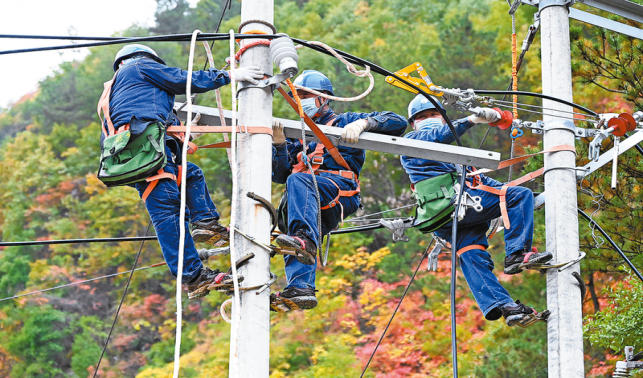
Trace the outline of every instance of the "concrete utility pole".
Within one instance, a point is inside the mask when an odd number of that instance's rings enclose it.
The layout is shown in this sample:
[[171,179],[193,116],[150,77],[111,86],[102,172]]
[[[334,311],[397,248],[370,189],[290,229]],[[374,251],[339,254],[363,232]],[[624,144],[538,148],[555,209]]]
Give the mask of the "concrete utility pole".
[[[254,201],[246,197],[246,193],[252,192],[267,199],[271,199],[272,143],[271,135],[261,134],[237,134],[238,140],[239,181],[237,196],[238,202],[237,210],[235,215],[239,229],[266,244],[270,244],[270,220],[269,213]],[[256,291],[252,290],[241,293],[241,319],[238,344],[238,356],[231,349],[230,360],[231,378],[267,378],[269,374],[269,347],[270,325],[269,298],[270,290],[266,290],[257,296]],[[248,88],[239,93],[239,125],[272,127],[272,94],[269,88]],[[256,255],[240,272],[244,277],[243,287],[262,285],[269,281],[270,261],[269,253],[247,240],[237,233],[235,237],[237,259],[251,252]],[[260,30],[272,35],[273,29],[259,22],[248,22],[255,20],[274,24],[274,0],[246,0],[241,2],[241,21],[244,26],[240,31]],[[247,50],[240,59],[240,66],[258,65],[265,73],[272,73],[273,69],[269,46],[261,45]],[[239,368],[239,377],[232,375],[235,363]],[[241,41],[242,46],[253,41],[253,39]]]
[[[553,378],[573,378],[584,377],[584,367],[581,294],[577,282],[571,272],[580,272],[579,263],[562,272],[552,269],[547,272],[547,302],[551,315],[548,322],[548,377]],[[553,253],[555,262],[565,262],[578,257],[579,251],[576,175],[574,170],[575,164],[575,154],[569,150],[545,155],[545,186],[548,197],[545,204],[547,243],[547,250]],[[549,95],[573,102],[569,26],[569,0],[540,0],[539,5],[541,24],[543,94]],[[563,120],[554,116],[545,116],[544,149],[559,145],[575,145],[574,122]],[[573,108],[551,101],[543,101],[543,107],[570,112]],[[561,116],[570,114],[557,113]]]

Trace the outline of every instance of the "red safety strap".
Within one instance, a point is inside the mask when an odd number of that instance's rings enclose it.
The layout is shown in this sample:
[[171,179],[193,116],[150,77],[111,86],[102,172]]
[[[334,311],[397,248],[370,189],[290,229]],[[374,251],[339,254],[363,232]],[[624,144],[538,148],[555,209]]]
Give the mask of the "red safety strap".
[[[304,120],[306,124],[312,130],[315,135],[321,142],[328,151],[329,153],[338,164],[347,170],[351,170],[348,164],[343,157],[336,147],[329,138],[328,138],[308,115],[304,114]],[[298,107],[294,99],[286,93],[286,91],[282,88],[278,88],[278,90],[294,110],[298,112]]]

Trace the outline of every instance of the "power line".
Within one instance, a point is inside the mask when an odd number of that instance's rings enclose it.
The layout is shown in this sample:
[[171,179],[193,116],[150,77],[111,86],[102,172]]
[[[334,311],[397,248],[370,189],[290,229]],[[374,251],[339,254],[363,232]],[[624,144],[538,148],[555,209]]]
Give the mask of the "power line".
[[580,209],[578,209],[579,214],[580,214],[598,229],[608,241],[612,246],[615,251],[620,255],[627,264],[635,273],[643,283],[643,276],[624,253],[616,244],[613,240],[600,226],[597,222],[584,212]]
[[434,240],[428,245],[428,246],[418,264],[416,269],[408,283],[405,290],[396,307],[380,338],[375,347],[369,359],[360,376],[360,378],[364,378],[363,377],[373,358],[376,353],[378,348],[386,334],[388,329],[392,322],[404,299],[420,268],[423,261],[427,256],[429,252]]
[[[107,278],[115,277],[121,275],[126,274],[131,272],[131,270],[126,271],[102,276],[84,280],[74,282],[45,289],[39,290],[34,291],[23,294],[13,296],[0,299],[0,302],[19,298],[33,295],[45,292],[63,288],[70,287],[78,285],[85,283]],[[167,264],[163,261],[162,263],[158,263],[145,267],[135,269],[135,271],[140,271],[165,265]]]
[[[117,309],[110,329],[94,372],[93,377],[95,378],[98,373],[99,367],[105,352],[118,318],[119,313],[127,293],[133,275],[136,270],[136,266],[139,258],[141,254],[145,241],[143,241],[140,246],[139,250],[135,258],[135,260],[122,295],[120,302]],[[152,220],[150,220],[146,229],[145,234],[146,236],[149,231],[152,225]]]

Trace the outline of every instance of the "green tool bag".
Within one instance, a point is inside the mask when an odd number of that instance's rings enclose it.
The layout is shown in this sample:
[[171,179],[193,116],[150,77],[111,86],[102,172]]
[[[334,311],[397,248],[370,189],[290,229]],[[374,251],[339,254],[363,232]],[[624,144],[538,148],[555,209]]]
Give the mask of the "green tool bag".
[[154,175],[165,166],[167,159],[165,151],[165,126],[160,123],[150,123],[139,135],[133,135],[130,129],[105,138],[102,144],[98,177],[105,185],[109,187],[125,185],[141,181]]
[[413,226],[423,233],[433,232],[452,220],[452,215],[455,210],[455,192],[454,185],[456,184],[458,175],[456,171],[421,181],[415,184],[415,191],[413,194],[417,202],[416,214],[416,218]]

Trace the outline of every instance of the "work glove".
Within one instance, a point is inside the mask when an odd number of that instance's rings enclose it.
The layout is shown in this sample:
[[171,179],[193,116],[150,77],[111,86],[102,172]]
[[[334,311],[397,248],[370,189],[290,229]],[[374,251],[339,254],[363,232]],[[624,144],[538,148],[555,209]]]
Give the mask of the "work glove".
[[259,67],[255,66],[249,66],[245,67],[241,67],[234,70],[234,80],[237,82],[243,81],[247,81],[254,85],[258,84],[258,80],[264,78],[264,74]]
[[273,138],[273,145],[280,145],[286,142],[286,137],[283,131],[284,127],[283,123],[279,120],[275,119],[274,118],[272,122]]
[[342,131],[342,138],[345,142],[352,143],[356,143],[359,139],[359,135],[367,128],[368,124],[368,119],[360,119],[349,124],[344,127]]
[[468,117],[471,122],[475,124],[486,123],[492,123],[497,121],[501,119],[500,113],[492,109],[488,108],[476,108],[472,110],[477,112],[477,115],[472,115]]

